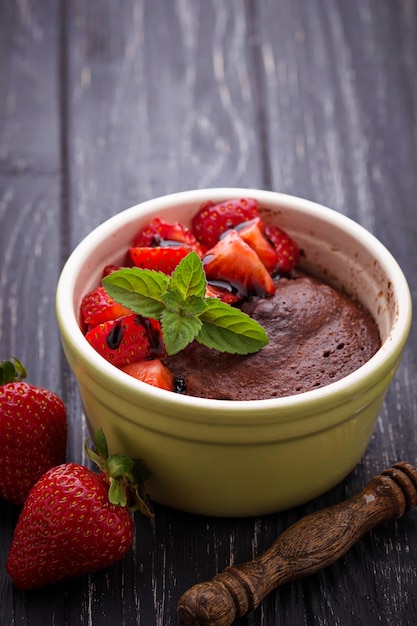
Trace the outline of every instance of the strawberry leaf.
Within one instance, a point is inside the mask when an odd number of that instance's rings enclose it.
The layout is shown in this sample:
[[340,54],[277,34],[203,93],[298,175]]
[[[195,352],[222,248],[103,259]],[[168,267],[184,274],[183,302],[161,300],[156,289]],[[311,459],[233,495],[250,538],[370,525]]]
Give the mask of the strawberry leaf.
[[109,458],[108,457],[108,450],[107,441],[103,431],[100,427],[96,432],[94,438],[94,442],[96,450],[98,455],[105,459]]
[[0,363],[0,385],[6,384],[10,382],[15,382],[23,380],[27,376],[26,371],[22,363],[17,359],[13,356],[13,361],[4,361]]
[[226,352],[234,354],[247,354],[257,351],[268,343],[268,338],[266,332],[257,322],[241,311],[230,306],[214,298],[206,299],[208,305],[206,310],[200,316],[202,326],[199,333],[196,338],[198,342],[222,352]]
[[139,510],[144,514],[150,517],[154,517],[148,502],[148,497],[145,490],[145,481],[151,476],[143,460],[139,459],[132,459],[126,456],[120,454],[108,455],[108,450],[106,438],[102,429],[100,427],[96,432],[94,437],[95,451],[88,447],[88,440],[85,444],[85,450],[88,456],[107,477],[109,485],[108,497],[110,502],[116,506],[127,507],[132,511]]
[[166,274],[152,270],[135,268],[117,270],[103,279],[102,283],[109,295],[116,301],[129,308],[134,312],[149,318],[158,319],[165,306],[163,302],[162,295],[166,292],[169,282],[169,278]]

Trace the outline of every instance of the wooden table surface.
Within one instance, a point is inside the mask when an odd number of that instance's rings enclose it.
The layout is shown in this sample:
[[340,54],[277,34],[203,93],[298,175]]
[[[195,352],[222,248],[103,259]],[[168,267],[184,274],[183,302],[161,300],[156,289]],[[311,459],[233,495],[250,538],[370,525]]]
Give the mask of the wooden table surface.
[[[347,214],[373,232],[394,254],[408,278],[415,304],[417,295],[417,0],[75,0],[0,0],[0,359],[17,356],[27,365],[29,381],[53,389],[66,401],[69,417],[68,459],[84,463],[83,444],[87,432],[75,383],[61,351],[54,308],[55,287],[61,267],[75,245],[96,225],[123,209],[151,197],[191,188],[226,186],[260,187],[306,197]],[[371,477],[398,460],[417,463],[416,417],[417,413],[417,330],[414,324],[400,369],[390,388],[369,447],[354,471],[329,493],[297,509],[254,519],[219,519],[196,516],[157,506],[154,530],[145,518],[137,517],[134,547],[121,563],[100,573],[27,594],[13,588],[5,569],[5,559],[19,510],[4,503],[0,504],[0,625],[33,626],[168,626],[176,624],[176,604],[181,594],[196,582],[206,580],[232,562],[243,562],[262,552],[285,528],[306,514],[349,497],[361,489]],[[415,625],[417,621],[417,509],[399,520],[377,526],[332,567],[275,591],[251,614],[235,622],[243,626]]]

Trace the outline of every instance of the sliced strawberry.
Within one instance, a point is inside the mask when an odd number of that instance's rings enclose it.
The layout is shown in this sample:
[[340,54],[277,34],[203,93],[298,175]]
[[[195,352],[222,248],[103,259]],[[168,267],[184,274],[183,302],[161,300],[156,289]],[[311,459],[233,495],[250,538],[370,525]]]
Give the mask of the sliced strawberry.
[[87,340],[98,353],[114,365],[120,367],[136,361],[159,356],[165,356],[165,349],[163,344],[160,326],[158,321],[143,318],[134,312],[126,316],[100,324],[87,332],[85,336]]
[[276,268],[278,261],[278,254],[276,249],[270,241],[264,236],[265,228],[261,218],[257,217],[247,222],[245,222],[237,226],[236,229],[240,236],[251,248],[255,250],[262,262],[269,272],[273,272]]
[[243,198],[228,200],[217,204],[209,203],[205,204],[198,212],[193,219],[192,224],[192,231],[196,237],[196,239],[208,249],[215,245],[223,233],[243,222],[248,221],[258,216],[258,205],[256,200],[251,198]]
[[80,310],[83,322],[90,328],[94,327],[109,320],[113,320],[131,313],[129,309],[111,299],[104,287],[100,286],[95,289],[84,296],[82,300]]
[[112,264],[107,264],[103,269],[102,274],[102,278],[103,278],[113,273],[114,272],[119,270],[123,267]]
[[237,292],[228,281],[211,281],[207,282],[206,297],[218,298],[224,302],[231,305],[237,304],[239,302],[243,299],[243,295]]
[[174,377],[170,370],[158,359],[151,359],[153,360],[138,361],[122,367],[121,369],[128,374],[137,379],[154,386],[170,391],[174,391]]
[[136,247],[130,248],[130,257],[135,266],[144,269],[149,269],[163,272],[168,275],[172,273],[181,260],[190,253],[190,248],[186,246],[180,245],[176,247]]
[[294,269],[300,258],[300,249],[296,242],[282,229],[276,226],[266,226],[265,233],[267,237],[275,247],[278,256],[277,271],[284,273],[288,273],[293,269]]
[[182,243],[188,246],[202,257],[205,251],[197,240],[193,233],[179,222],[168,223],[157,217],[152,220],[147,226],[137,233],[133,243],[133,247],[156,247],[161,246],[168,247],[172,244],[178,243]]
[[239,235],[236,230],[231,230],[211,249],[203,260],[204,269],[208,280],[227,280],[242,296],[253,295],[263,297],[267,295],[272,295],[276,290],[270,274],[255,252]]

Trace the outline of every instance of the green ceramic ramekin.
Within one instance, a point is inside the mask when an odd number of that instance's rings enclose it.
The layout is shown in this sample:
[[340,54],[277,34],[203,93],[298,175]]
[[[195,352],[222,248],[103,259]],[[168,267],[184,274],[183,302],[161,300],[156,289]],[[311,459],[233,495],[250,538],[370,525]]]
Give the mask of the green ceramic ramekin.
[[[345,477],[360,460],[371,438],[386,391],[399,365],[410,327],[412,314],[409,288],[400,267],[387,249],[364,228],[337,212],[306,200],[277,193],[251,189],[222,188],[188,191],[150,200],[122,212],[100,225],[81,242],[68,259],[59,280],[56,297],[56,310],[64,351],[77,382],[88,424],[92,432],[101,426],[108,437],[110,451],[143,458],[152,474],[147,487],[153,500],[168,506],[200,514],[219,516],[242,516],[266,514],[301,504],[327,491]],[[103,266],[120,262],[136,231],[157,216],[169,221],[179,220],[187,225],[202,203],[244,196],[257,197],[265,222],[278,224],[294,237],[305,252],[304,265],[308,270],[356,297],[370,310],[377,322],[382,340],[382,347],[369,361],[344,379],[310,392],[284,398],[244,402],[201,399],[172,393],[138,381],[109,364],[86,342],[78,323],[78,310],[83,295],[98,284]]]

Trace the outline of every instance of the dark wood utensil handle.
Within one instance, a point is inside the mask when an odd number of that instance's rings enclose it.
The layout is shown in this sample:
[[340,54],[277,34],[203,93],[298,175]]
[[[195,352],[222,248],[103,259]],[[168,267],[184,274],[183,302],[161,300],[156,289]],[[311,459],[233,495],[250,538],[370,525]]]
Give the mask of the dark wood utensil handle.
[[332,564],[368,531],[382,522],[398,518],[417,505],[417,469],[406,462],[399,462],[372,479],[361,492],[341,503],[318,511],[301,519],[281,534],[268,550],[252,561],[238,565],[229,566],[210,581],[195,585],[183,594],[178,603],[177,613],[182,626],[230,626],[234,620],[255,609],[270,592],[283,584],[312,574]]

